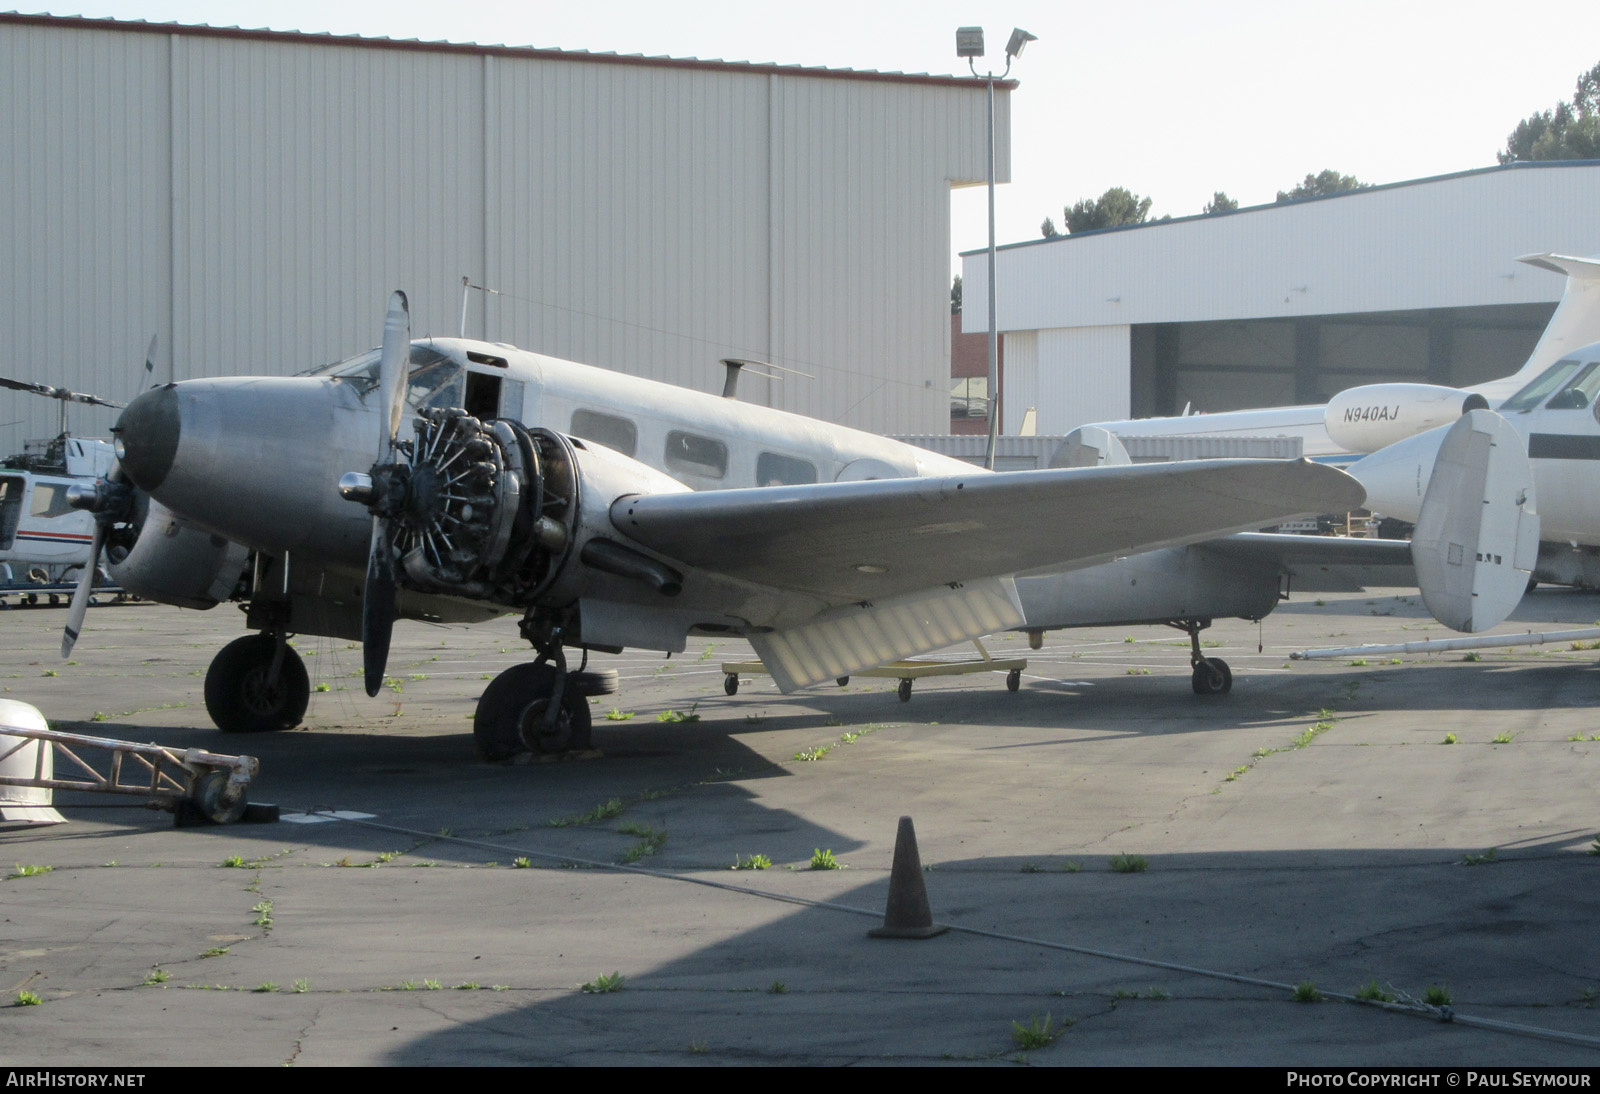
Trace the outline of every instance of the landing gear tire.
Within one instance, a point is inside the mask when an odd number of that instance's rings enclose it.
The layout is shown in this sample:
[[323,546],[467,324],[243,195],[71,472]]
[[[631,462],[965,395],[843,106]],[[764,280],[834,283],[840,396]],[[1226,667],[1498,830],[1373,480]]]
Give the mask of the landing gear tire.
[[264,633],[243,637],[224,647],[213,660],[206,676],[204,694],[207,711],[218,728],[227,733],[251,733],[290,729],[301,722],[308,704],[310,692],[309,679],[303,662],[292,648],[285,647],[276,681],[268,680],[279,639]]
[[546,725],[546,715],[560,670],[549,664],[533,663],[508,668],[491,682],[479,700],[474,717],[474,735],[480,760],[490,763],[515,763],[539,755],[589,748],[591,743],[591,714],[584,696],[570,682],[564,691],[561,709],[553,728]]
[[1196,695],[1209,695],[1226,694],[1231,691],[1232,681],[1231,670],[1225,661],[1213,658],[1204,660],[1194,666],[1192,674],[1192,689]]
[[1020,670],[1014,669],[1008,671],[1006,677],[1006,686],[1009,691],[1014,692],[1019,691],[1021,680],[1021,674]]
[[899,700],[904,703],[910,701],[912,693],[913,685],[911,679],[902,679],[899,683],[897,691]]
[[723,683],[725,694],[730,697],[736,695],[739,689],[740,681],[738,676],[734,674],[726,674]]
[[197,812],[217,825],[237,822],[244,814],[248,805],[245,795],[241,794],[235,802],[228,804],[224,801],[224,793],[228,786],[229,776],[226,771],[214,770],[200,775],[194,782],[189,801]]

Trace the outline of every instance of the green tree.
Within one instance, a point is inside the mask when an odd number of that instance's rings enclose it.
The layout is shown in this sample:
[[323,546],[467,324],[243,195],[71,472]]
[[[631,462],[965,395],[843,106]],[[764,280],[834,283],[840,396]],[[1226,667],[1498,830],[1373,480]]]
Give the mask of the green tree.
[[1229,197],[1224,191],[1216,191],[1209,202],[1202,209],[1203,214],[1210,215],[1235,211],[1240,207],[1238,201]]
[[1053,219],[1047,216],[1042,222],[1040,226],[1041,235],[1046,238],[1058,237],[1059,233],[1053,221]]
[[1277,191],[1276,202],[1283,202],[1301,198],[1329,195],[1364,188],[1368,185],[1361,182],[1354,176],[1341,174],[1331,169],[1326,169],[1314,175],[1308,173],[1303,181],[1287,192]]
[[1078,233],[1113,227],[1143,223],[1147,220],[1153,201],[1148,197],[1141,197],[1122,187],[1113,187],[1104,192],[1098,199],[1084,199],[1063,210],[1068,233]]
[[954,275],[951,291],[951,314],[959,314],[962,312],[962,279],[961,275]]
[[1536,113],[1522,120],[1508,138],[1506,148],[1497,154],[1498,163],[1505,164],[1518,161],[1568,160],[1600,158],[1600,63],[1578,76],[1573,102],[1560,101],[1553,109]]

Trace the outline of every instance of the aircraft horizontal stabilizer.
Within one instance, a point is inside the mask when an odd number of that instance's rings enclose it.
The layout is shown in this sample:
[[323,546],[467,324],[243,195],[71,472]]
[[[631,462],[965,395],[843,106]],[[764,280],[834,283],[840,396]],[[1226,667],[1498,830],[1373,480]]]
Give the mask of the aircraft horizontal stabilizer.
[[1423,600],[1436,619],[1458,631],[1477,632],[1501,623],[1520,602],[1538,554],[1539,520],[1535,502],[1532,467],[1519,434],[1504,418],[1488,410],[1472,410],[1445,433],[1429,478],[1412,543],[1413,560]]
[[953,476],[620,497],[611,508],[612,524],[638,544],[692,568],[772,589],[807,594],[830,606],[872,601],[975,579],[1042,569],[1070,569],[1149,549],[1188,543],[1271,524],[1295,515],[1340,512],[1359,507],[1364,496],[1359,484],[1338,470],[1304,461],[1219,460]]

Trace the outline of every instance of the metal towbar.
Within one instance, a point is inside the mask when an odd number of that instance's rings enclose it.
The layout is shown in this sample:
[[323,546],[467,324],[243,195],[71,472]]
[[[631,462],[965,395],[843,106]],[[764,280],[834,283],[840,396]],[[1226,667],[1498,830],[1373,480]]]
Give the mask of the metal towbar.
[[[146,798],[162,809],[178,813],[181,824],[185,814],[194,812],[216,823],[232,823],[246,812],[248,787],[259,770],[259,761],[253,756],[220,755],[196,748],[181,751],[154,744],[142,744],[46,729],[0,724],[0,762],[27,747],[29,740],[40,741],[32,777],[0,775],[0,784],[128,795]],[[44,776],[46,749],[47,744],[58,758],[81,774]],[[108,773],[102,773],[82,757],[100,749],[110,753]]]

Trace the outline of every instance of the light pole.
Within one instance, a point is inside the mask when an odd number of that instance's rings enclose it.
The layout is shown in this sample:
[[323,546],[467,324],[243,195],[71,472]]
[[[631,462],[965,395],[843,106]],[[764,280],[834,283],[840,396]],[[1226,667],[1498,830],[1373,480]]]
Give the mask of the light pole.
[[[1014,60],[1020,55],[1028,42],[1035,40],[1037,36],[1015,27],[1007,44],[1005,69],[998,77],[990,70],[983,78],[987,86],[988,128],[988,371],[989,432],[984,467],[994,470],[998,432],[999,382],[996,304],[997,296],[995,205],[995,181],[994,82],[1007,76]],[[973,59],[985,56],[982,27],[963,27],[957,29],[957,57],[967,58],[973,75],[978,76]]]

